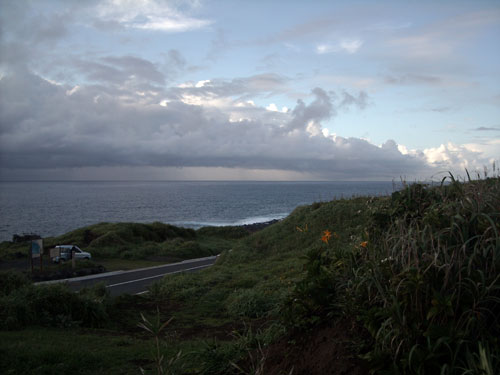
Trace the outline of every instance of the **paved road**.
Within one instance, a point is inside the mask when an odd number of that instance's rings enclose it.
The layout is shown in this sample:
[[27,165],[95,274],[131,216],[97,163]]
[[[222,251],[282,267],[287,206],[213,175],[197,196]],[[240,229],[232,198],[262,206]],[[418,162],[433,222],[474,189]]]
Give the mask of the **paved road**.
[[176,263],[134,270],[128,271],[118,271],[88,276],[61,280],[56,280],[38,283],[36,284],[43,284],[63,282],[67,282],[71,289],[77,291],[81,289],[101,282],[105,283],[112,296],[128,293],[129,294],[140,294],[147,291],[147,287],[167,274],[186,272],[194,272],[210,266],[214,264],[218,256],[216,256],[194,259]]

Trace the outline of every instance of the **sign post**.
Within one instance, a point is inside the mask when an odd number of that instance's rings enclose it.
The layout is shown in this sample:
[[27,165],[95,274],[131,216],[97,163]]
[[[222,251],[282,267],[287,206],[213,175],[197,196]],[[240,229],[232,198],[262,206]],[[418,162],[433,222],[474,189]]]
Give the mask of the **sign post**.
[[34,270],[33,261],[34,258],[39,258],[40,260],[40,271],[44,270],[43,269],[43,262],[42,264],[43,258],[42,259],[43,251],[43,239],[39,239],[35,240],[32,240],[31,243],[30,254],[31,266],[32,274]]

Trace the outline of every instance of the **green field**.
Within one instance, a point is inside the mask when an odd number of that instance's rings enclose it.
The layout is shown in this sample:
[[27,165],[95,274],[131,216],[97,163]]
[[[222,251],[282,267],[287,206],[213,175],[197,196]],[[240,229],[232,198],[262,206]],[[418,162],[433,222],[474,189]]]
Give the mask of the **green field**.
[[[200,272],[167,276],[153,285],[147,295],[110,298],[102,286],[73,295],[62,286],[34,287],[27,278],[17,273],[2,273],[0,296],[0,373],[53,374],[140,373],[140,367],[147,373],[214,374],[322,374],[337,368],[339,373],[436,374],[496,374],[500,364],[500,194],[500,178],[491,178],[463,183],[454,180],[452,175],[449,183],[436,186],[412,184],[388,197],[357,197],[299,207],[285,219],[253,234],[244,233],[241,228],[206,228],[195,231],[159,224],[98,224],[46,241],[74,243],[95,254],[94,262],[149,262],[158,257],[180,259],[223,252],[214,266]],[[0,248],[2,257],[15,257],[16,246],[3,243]]]

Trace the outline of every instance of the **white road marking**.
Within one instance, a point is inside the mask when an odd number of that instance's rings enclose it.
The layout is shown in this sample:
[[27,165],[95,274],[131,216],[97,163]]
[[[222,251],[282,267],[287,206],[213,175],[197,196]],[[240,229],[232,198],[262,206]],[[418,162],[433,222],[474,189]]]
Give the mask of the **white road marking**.
[[192,270],[209,267],[213,265],[211,264],[207,264],[209,265],[204,265],[190,268],[171,272],[169,272],[162,274],[143,278],[139,279],[132,280],[114,284],[108,285],[105,287],[108,288],[114,287],[116,286],[128,284],[136,282],[155,278],[162,277],[168,274],[174,274]]

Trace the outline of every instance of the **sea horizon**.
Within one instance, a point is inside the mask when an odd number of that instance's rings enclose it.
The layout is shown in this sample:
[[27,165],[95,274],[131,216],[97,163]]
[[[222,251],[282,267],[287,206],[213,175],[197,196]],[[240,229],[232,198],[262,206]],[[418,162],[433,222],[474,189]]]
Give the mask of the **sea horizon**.
[[0,181],[0,241],[10,240],[14,234],[33,233],[46,237],[60,235],[82,227],[103,222],[128,222],[149,223],[157,221],[183,227],[197,229],[204,226],[244,225],[284,218],[290,214],[296,207],[322,201],[366,195],[388,195],[402,185],[394,181],[306,181],[176,180],[162,181],[126,180],[102,180],[48,181]]

